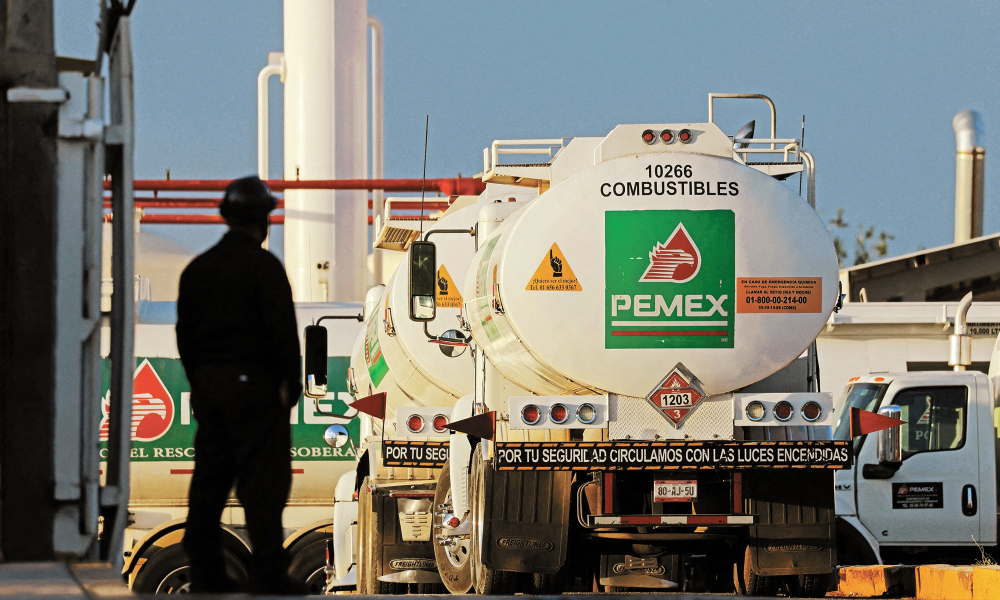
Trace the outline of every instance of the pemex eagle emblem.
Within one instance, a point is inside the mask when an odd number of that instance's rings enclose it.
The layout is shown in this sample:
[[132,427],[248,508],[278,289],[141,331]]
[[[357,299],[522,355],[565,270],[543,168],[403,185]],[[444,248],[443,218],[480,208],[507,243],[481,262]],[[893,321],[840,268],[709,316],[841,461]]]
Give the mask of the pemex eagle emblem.
[[663,282],[684,283],[693,279],[700,272],[701,262],[700,251],[690,236],[682,223],[679,223],[665,243],[657,243],[649,253],[650,263],[638,282]]

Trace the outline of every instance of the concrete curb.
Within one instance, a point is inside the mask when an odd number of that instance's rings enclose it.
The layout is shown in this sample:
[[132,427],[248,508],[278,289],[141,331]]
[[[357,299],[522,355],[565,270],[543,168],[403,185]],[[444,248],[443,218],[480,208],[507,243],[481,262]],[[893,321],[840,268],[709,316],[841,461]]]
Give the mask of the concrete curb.
[[897,565],[893,566],[860,566],[844,567],[839,570],[836,596],[845,597],[892,598],[913,597],[919,600],[1000,600],[1000,566],[967,566],[935,565],[913,566]]
[[916,595],[915,567],[900,565],[889,566],[877,565],[869,566],[843,567],[839,571],[838,591],[840,596],[851,597],[911,597]]

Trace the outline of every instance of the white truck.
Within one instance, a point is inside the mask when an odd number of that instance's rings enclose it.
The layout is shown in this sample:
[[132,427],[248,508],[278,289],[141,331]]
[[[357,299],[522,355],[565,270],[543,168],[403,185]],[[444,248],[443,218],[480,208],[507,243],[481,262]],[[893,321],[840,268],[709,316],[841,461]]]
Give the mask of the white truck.
[[[835,439],[850,439],[849,407],[868,410],[903,420],[904,425],[854,439],[855,466],[835,473],[840,561],[845,564],[969,563],[983,558],[983,552],[997,558],[997,487],[998,437],[997,378],[1000,374],[1000,345],[994,344],[988,375],[980,370],[965,370],[973,364],[973,335],[997,324],[967,321],[973,295],[969,294],[954,310],[954,332],[950,337],[950,356],[947,364],[956,370],[917,371],[870,372],[850,378],[840,401],[844,408],[834,432]],[[943,330],[950,325],[949,310],[941,310]],[[989,314],[981,306],[977,320]]]
[[[813,439],[809,432],[833,424],[833,398],[816,389],[814,341],[837,303],[837,264],[831,240],[814,209],[814,162],[795,139],[776,139],[773,102],[760,95],[709,95],[709,122],[620,125],[605,137],[496,142],[483,153],[486,191],[478,205],[464,209],[476,217],[436,239],[468,245],[458,331],[440,323],[436,247],[429,241],[412,242],[404,267],[386,289],[373,292],[365,306],[364,363],[353,364],[352,392],[369,398],[392,373],[384,425],[370,418],[362,426],[367,435],[357,475],[338,482],[335,514],[333,584],[350,585],[353,541],[359,592],[402,592],[382,584],[419,583],[433,569],[450,593],[560,592],[569,582],[587,587],[665,589],[736,589],[747,594],[770,594],[783,586],[805,595],[823,595],[837,560],[832,473],[851,465],[850,441]],[[722,97],[760,98],[768,103],[772,117],[770,138],[754,139],[747,129],[730,138],[712,121],[713,100]],[[434,440],[399,439],[411,406],[452,406],[441,432],[449,430],[449,460],[436,472],[419,465]],[[434,552],[434,560],[400,561],[395,569],[380,548],[416,523],[433,527],[417,531]],[[306,334],[308,394],[323,395],[326,374],[308,368],[317,347]],[[441,371],[414,356],[434,344],[450,351]],[[780,181],[808,169],[807,203]],[[508,203],[500,186],[522,186],[538,197]],[[551,155],[549,162],[502,163],[507,154]],[[444,394],[449,369],[469,379]],[[781,439],[790,426],[804,432],[803,439]],[[442,251],[443,261],[454,260],[454,248]],[[412,348],[393,356],[391,344]],[[411,391],[424,382],[430,396]]]
[[[190,407],[190,389],[177,352],[175,340],[176,306],[173,302],[142,302],[138,303],[135,342],[136,359],[132,419],[131,482],[128,526],[124,534],[124,573],[133,591],[144,593],[185,593],[189,585],[187,558],[180,545],[184,532],[188,490],[194,463],[193,438],[197,420]],[[345,471],[353,472],[357,461],[350,447],[332,448],[323,442],[324,431],[332,424],[345,423],[357,434],[357,423],[321,414],[327,412],[343,413],[350,399],[344,382],[348,368],[350,348],[362,325],[357,320],[362,308],[361,303],[296,304],[297,320],[306,324],[328,314],[343,317],[334,322],[326,364],[336,382],[322,398],[299,402],[291,414],[293,484],[283,519],[286,547],[292,555],[290,575],[306,582],[316,593],[325,589],[327,540],[331,537],[334,484]],[[224,549],[230,576],[246,582],[250,549],[242,508],[233,496],[223,512]],[[105,358],[103,366],[102,440],[101,457],[105,458],[108,420],[107,398],[111,367]],[[104,356],[108,351],[106,334]]]

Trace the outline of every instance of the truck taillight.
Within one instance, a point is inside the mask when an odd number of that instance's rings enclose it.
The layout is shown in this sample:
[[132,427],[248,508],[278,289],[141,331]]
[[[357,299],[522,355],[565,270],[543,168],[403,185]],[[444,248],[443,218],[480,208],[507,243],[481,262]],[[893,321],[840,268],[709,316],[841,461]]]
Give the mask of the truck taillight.
[[818,402],[810,401],[804,404],[801,408],[801,412],[802,416],[806,421],[813,422],[819,419],[822,415],[822,407]]
[[690,143],[693,139],[693,135],[691,131],[687,129],[683,129],[678,132],[677,136],[681,143]]
[[524,423],[530,425],[534,425],[539,422],[541,414],[538,407],[532,404],[530,404],[523,407],[521,411],[521,418]]
[[417,433],[423,430],[424,426],[424,422],[423,418],[419,415],[413,415],[408,418],[407,423],[407,427],[411,433]]
[[756,422],[762,420],[766,415],[766,407],[759,401],[753,401],[746,405],[746,413],[748,420]]
[[641,136],[644,143],[651,145],[655,143],[657,139],[657,133],[652,130],[648,129],[643,132]]
[[660,132],[660,139],[666,144],[670,144],[675,140],[675,136],[673,132],[669,129],[665,129]]
[[773,412],[776,419],[783,422],[788,420],[793,416],[794,410],[791,404],[786,401],[780,401],[774,405]]
[[584,403],[578,407],[576,414],[579,421],[584,424],[591,424],[597,419],[597,413],[595,407],[589,403]]
[[568,412],[565,405],[561,404],[554,404],[549,411],[549,416],[553,423],[558,424],[564,423],[568,417]]
[[435,431],[439,433],[442,433],[447,430],[448,420],[444,415],[436,415],[432,422],[432,426]]

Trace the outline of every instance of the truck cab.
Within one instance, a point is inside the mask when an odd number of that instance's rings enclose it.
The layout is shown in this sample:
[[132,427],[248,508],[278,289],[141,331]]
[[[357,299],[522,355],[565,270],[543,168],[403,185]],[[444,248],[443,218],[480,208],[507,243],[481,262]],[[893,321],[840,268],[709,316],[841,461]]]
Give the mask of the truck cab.
[[872,374],[850,379],[838,404],[840,414],[833,433],[835,439],[851,440],[850,421],[851,407],[897,417],[904,422],[898,427],[854,438],[854,467],[835,473],[836,505],[841,564],[924,562],[941,558],[957,560],[980,558],[981,548],[997,546],[997,475],[996,394],[989,376],[977,371],[936,371],[915,373]]

